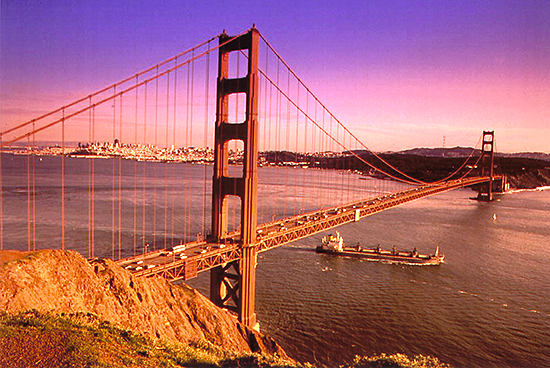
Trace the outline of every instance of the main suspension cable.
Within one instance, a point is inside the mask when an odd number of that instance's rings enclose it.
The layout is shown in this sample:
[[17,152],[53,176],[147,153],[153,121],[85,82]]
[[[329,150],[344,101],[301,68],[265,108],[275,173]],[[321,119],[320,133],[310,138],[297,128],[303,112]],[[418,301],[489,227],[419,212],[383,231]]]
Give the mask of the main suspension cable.
[[395,180],[401,181],[410,184],[425,184],[427,183],[418,180],[410,181],[399,178],[384,171],[376,167],[361,157],[351,150],[348,149],[345,145],[338,141],[325,129],[315,121],[301,108],[293,101],[290,98],[277,84],[262,71],[260,69],[260,72],[273,87],[293,105],[309,120],[328,137],[331,139],[343,149],[348,151],[354,156],[372,168],[382,173]]
[[[411,180],[412,182],[420,184],[428,184],[426,182],[413,178],[390,164],[375,152],[370,149],[349,130],[317,97],[305,84],[297,75],[289,65],[267,40],[260,32],[261,38],[272,52],[294,77],[315,100],[338,124],[366,150],[396,172]],[[397,179],[388,173],[374,166],[362,159],[350,150],[348,151],[374,169],[383,173],[394,179],[412,184],[411,182]],[[474,149],[470,154],[467,160],[462,164],[461,168],[446,178],[432,183],[438,183],[446,180],[454,175],[462,168],[466,165],[468,159],[473,155]],[[260,71],[272,84],[272,81],[260,70]],[[327,134],[330,138],[334,140],[334,138],[331,134]],[[339,145],[344,148],[345,146],[335,141]],[[284,96],[289,100],[289,96]]]
[[[121,91],[121,93],[127,93],[152,81],[160,78],[166,75],[166,74],[189,64],[205,55],[217,50],[230,42],[246,33],[248,31],[245,31],[238,35],[233,37],[228,40],[210,49],[190,58],[176,66],[170,68],[147,79],[142,80],[140,83],[132,85]],[[16,137],[4,143],[4,145],[8,145],[14,142],[16,142],[29,136],[34,133],[37,133],[43,130],[47,129],[60,123],[64,120],[68,120],[92,108],[103,104],[117,97],[114,93],[113,95],[106,97],[90,106],[85,107],[73,113],[66,115],[64,118],[55,120],[48,124],[29,132]],[[5,135],[30,124],[34,121],[32,121],[25,123],[1,133],[0,134]],[[60,110],[64,111],[69,106],[73,106],[77,103],[75,102],[56,110],[57,112]],[[43,117],[52,115],[55,112],[50,112]],[[79,102],[85,101],[88,97],[79,100]],[[155,69],[158,65],[149,69],[149,71]],[[116,84],[110,87],[112,88],[116,88]]]
[[[426,183],[411,177],[394,167],[382,158],[376,153],[370,149],[357,138],[352,132],[347,129],[335,115],[329,110],[305,84],[297,75],[289,65],[282,57],[265,38],[260,32],[260,36],[262,39],[275,55],[285,66],[289,71],[300,83],[306,90],[322,107],[334,120],[349,134],[365,149],[393,170],[414,182],[425,184]],[[382,170],[378,169],[379,171],[383,172]],[[391,175],[385,173],[389,176]]]
[[149,72],[168,63],[201,47],[219,37],[218,35],[195,46],[185,50],[177,55],[165,60],[120,81],[112,84],[104,88],[94,92],[87,96],[77,100],[69,104],[40,116],[36,118],[9,129],[2,133],[4,135],[36,122],[50,116],[63,110],[69,108],[87,100],[88,99],[94,97],[118,86],[124,84]]

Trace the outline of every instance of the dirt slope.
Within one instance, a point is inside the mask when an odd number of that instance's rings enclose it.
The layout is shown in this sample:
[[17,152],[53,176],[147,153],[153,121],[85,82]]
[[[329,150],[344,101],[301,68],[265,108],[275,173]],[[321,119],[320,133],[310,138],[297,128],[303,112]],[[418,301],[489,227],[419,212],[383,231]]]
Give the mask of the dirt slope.
[[79,254],[73,251],[46,250],[32,253],[22,252],[18,255],[12,252],[8,255],[0,253],[0,310],[12,314],[32,309],[43,312],[62,313],[92,313],[116,326],[141,333],[148,337],[187,343],[195,343],[205,341],[237,353],[258,352],[286,357],[284,351],[270,338],[244,327],[228,312],[217,307],[195,290],[186,286],[175,286],[160,277],[145,278],[136,278],[110,260],[102,260],[92,266]]

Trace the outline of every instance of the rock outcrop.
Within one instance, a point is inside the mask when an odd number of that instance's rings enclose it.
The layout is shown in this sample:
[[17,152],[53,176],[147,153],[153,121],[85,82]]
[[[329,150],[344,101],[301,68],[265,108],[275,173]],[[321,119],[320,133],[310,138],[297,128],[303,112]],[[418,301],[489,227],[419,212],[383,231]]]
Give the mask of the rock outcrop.
[[228,312],[217,307],[197,291],[185,285],[176,286],[159,277],[146,278],[137,278],[110,260],[96,260],[92,265],[76,251],[45,250],[37,252],[11,252],[3,256],[4,260],[0,264],[0,310],[12,314],[32,309],[52,313],[91,313],[122,328],[138,332],[149,337],[185,343],[193,343],[205,341],[236,353],[244,353],[255,352],[288,358],[284,351],[271,338],[243,326]]

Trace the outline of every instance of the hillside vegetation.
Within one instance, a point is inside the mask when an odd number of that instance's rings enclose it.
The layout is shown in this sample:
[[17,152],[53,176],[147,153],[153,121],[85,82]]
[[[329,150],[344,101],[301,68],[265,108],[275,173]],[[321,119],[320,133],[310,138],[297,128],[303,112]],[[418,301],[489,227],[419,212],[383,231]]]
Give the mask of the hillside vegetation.
[[[110,260],[96,260],[91,264],[75,251],[45,250],[36,252],[0,251],[0,367],[206,367],[314,367],[309,364],[299,364],[289,358],[273,339],[243,326],[228,312],[217,307],[195,290],[185,285],[176,286],[159,277],[137,278]],[[342,367],[401,367],[428,368],[449,367],[435,358],[420,356],[412,358],[397,354],[391,356],[361,357]]]
[[269,337],[245,327],[230,313],[217,307],[197,291],[185,285],[176,286],[159,277],[137,278],[110,260],[96,260],[92,265],[76,251],[45,250],[40,252],[22,253],[16,260],[12,253],[11,261],[0,267],[0,310],[10,314],[14,314],[30,310],[54,314],[91,314],[118,327],[139,333],[148,338],[189,344],[194,343],[206,343],[221,347],[231,353],[257,353],[288,358],[283,350]]
[[[316,368],[309,364],[291,363],[287,360],[259,354],[236,354],[205,342],[182,344],[149,339],[140,334],[119,328],[90,314],[53,315],[32,310],[14,315],[0,313],[0,367],[25,368],[33,366],[44,367],[90,367],[130,368],[177,367],[195,367],[199,368],[238,367],[265,368],[272,367],[305,368]],[[354,361],[339,368],[374,368],[378,367],[413,368],[445,368],[449,366],[440,362],[435,358],[420,356],[411,358],[401,354],[383,355],[373,357],[357,357]]]
[[[382,153],[378,156],[400,171],[413,178],[426,182],[434,182],[446,178],[462,167],[452,178],[456,179],[470,172],[469,175],[481,175],[481,171],[478,167],[471,170],[479,156],[479,152],[470,159],[467,165],[462,166],[472,149],[456,148],[454,149],[436,150],[418,149],[394,153]],[[278,165],[288,162],[295,162],[315,168],[345,170],[361,172],[365,175],[371,175],[375,177],[386,178],[381,172],[372,168],[374,167],[402,179],[408,179],[383,163],[369,151],[354,151],[355,155],[359,156],[362,160],[352,155],[342,155],[330,156],[297,154],[290,152],[268,152],[262,154],[268,164]],[[507,176],[512,189],[530,189],[550,185],[550,163],[547,159],[549,156],[525,155],[519,154],[515,155],[499,155],[495,157],[495,175],[503,174]],[[546,159],[533,158],[534,157],[543,157]],[[368,162],[371,166],[364,162]]]
[[273,356],[249,353],[234,353],[202,340],[185,344],[156,339],[150,339],[138,333],[116,327],[109,322],[100,320],[95,315],[88,313],[65,314],[55,315],[33,310],[15,315],[1,314],[0,320],[0,367],[20,368],[33,367],[190,367],[241,366],[245,364],[249,366],[290,366],[290,361]]

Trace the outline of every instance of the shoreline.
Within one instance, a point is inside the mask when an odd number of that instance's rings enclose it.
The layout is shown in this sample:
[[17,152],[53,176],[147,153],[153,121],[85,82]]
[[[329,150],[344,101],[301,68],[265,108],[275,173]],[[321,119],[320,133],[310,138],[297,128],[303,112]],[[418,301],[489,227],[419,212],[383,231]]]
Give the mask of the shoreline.
[[550,190],[550,186],[542,186],[538,187],[532,188],[510,189],[509,191],[502,193],[505,194],[511,194],[525,192],[534,192],[545,191]]
[[[100,159],[119,158],[141,162],[208,164],[212,165],[214,161],[214,152],[210,147],[202,148],[191,147],[183,148],[158,148],[147,145],[114,145],[110,143],[103,143],[91,147],[87,144],[76,148],[47,147],[36,149],[28,147],[3,147],[0,154],[48,156],[64,156],[73,158]],[[348,172],[359,175],[361,179],[368,178],[386,180],[378,171],[366,170],[365,164],[356,160],[342,159],[348,157],[343,153],[332,152],[296,153],[267,151],[259,152],[258,167],[282,167],[324,169]],[[523,190],[547,190],[550,186],[550,162],[538,159],[510,157],[500,159],[500,173],[506,175],[511,187],[511,192]],[[396,154],[385,154],[385,158],[390,162],[397,158],[399,164],[393,163],[408,175],[416,177],[425,182],[436,182],[442,177],[446,177],[457,166],[456,158],[443,159],[424,156],[426,162],[419,164],[416,159],[419,155],[411,156]],[[229,151],[229,165],[242,165],[243,151]],[[366,156],[366,161],[372,161]]]

